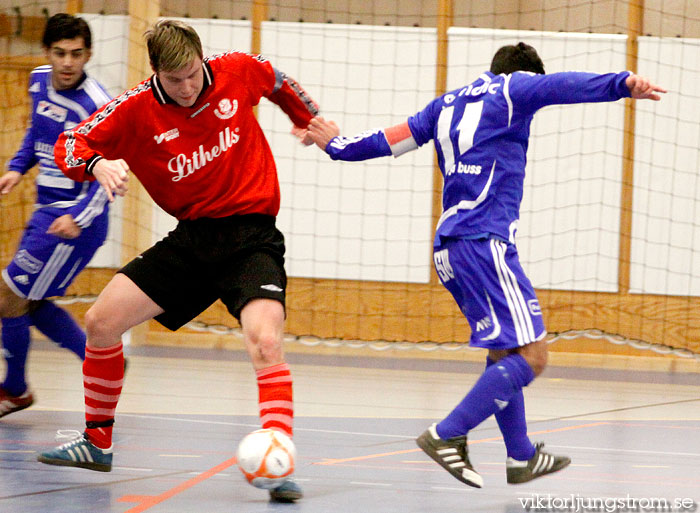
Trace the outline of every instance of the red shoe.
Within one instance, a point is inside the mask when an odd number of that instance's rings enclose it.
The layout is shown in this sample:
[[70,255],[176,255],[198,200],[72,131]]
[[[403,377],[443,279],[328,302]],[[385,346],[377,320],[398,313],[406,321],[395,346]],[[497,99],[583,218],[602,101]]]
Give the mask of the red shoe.
[[0,418],[12,413],[22,410],[31,406],[34,401],[33,395],[28,388],[21,396],[11,396],[4,388],[0,387]]

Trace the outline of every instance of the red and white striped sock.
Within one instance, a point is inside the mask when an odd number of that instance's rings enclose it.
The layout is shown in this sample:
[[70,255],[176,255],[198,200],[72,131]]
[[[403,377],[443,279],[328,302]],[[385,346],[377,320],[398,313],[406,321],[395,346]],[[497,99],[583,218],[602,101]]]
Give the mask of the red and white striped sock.
[[86,423],[96,422],[100,424],[109,424],[86,429],[86,433],[89,439],[94,445],[103,449],[111,448],[112,442],[112,424],[114,420],[115,412],[122,388],[124,375],[124,363],[123,346],[121,342],[119,344],[106,348],[100,348],[86,347],[86,353],[83,367]]
[[291,373],[288,364],[282,363],[256,371],[259,394],[259,408],[262,427],[278,430],[291,437],[293,429],[293,394]]

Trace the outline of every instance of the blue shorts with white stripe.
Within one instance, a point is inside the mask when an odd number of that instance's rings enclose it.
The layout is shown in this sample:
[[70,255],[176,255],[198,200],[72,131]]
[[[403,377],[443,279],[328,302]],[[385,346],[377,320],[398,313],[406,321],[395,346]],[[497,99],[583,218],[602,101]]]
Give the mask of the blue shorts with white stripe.
[[12,260],[6,269],[2,271],[3,279],[18,296],[28,299],[35,300],[64,295],[65,291],[74,279],[87,264],[106,239],[108,226],[108,217],[106,213],[95,218],[90,226],[82,230],[80,236],[74,239],[66,239],[45,233],[55,218],[67,213],[58,209],[39,209],[34,212],[26,227],[18,248]]
[[470,345],[490,349],[508,349],[522,346],[543,338],[546,333],[539,304],[534,289],[521,266],[515,245],[492,238],[443,240],[440,246],[434,248],[434,263],[441,282],[451,293],[468,321],[472,331]]

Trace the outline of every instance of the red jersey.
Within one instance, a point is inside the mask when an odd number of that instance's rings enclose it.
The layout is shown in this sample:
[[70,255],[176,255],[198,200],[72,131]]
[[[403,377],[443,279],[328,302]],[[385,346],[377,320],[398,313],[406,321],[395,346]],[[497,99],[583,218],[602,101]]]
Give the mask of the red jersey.
[[90,171],[100,157],[112,160],[123,159],[159,206],[178,219],[217,218],[239,214],[259,213],[275,216],[279,212],[280,194],[277,173],[272,153],[252,109],[263,96],[282,108],[296,126],[304,128],[317,112],[317,106],[294,81],[277,70],[266,59],[237,51],[205,58],[203,62],[204,84],[202,92],[192,107],[181,107],[167,96],[156,75],[114,99],[73,129],[62,134],[55,145],[55,161],[66,176],[78,181],[95,180]]

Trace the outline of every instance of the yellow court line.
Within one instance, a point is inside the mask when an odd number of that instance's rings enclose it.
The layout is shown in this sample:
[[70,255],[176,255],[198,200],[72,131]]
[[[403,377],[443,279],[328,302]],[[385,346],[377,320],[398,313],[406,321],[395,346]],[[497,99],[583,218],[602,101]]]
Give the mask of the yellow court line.
[[[382,453],[339,459],[326,459],[322,461],[311,463],[314,465],[332,465],[354,461],[358,461],[379,458],[389,456],[418,452],[422,449],[417,448],[404,450]],[[591,423],[539,431],[528,433],[528,435],[535,435],[552,433],[599,426],[610,424],[607,422],[596,422]],[[469,445],[494,441],[501,441],[502,436],[494,437],[477,440],[469,440]]]

